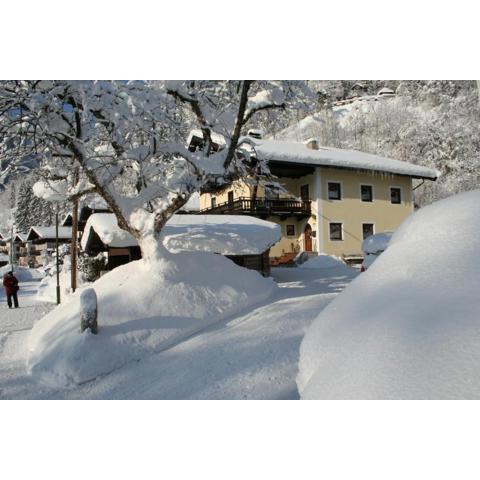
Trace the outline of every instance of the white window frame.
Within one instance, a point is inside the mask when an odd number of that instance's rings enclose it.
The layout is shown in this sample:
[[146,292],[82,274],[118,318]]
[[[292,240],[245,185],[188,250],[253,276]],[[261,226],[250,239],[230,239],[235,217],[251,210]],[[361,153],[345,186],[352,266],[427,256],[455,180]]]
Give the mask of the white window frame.
[[366,224],[373,225],[373,234],[371,235],[375,235],[376,233],[376,226],[375,222],[369,221],[362,221],[361,224],[361,233],[362,243],[365,239],[363,237],[363,226]]
[[[390,185],[389,188],[389,201],[391,205],[399,205],[399,206],[403,205],[404,201],[404,199],[403,188],[399,186],[394,185]],[[393,203],[391,199],[391,190],[392,188],[399,189],[400,191],[401,200],[400,203]]]
[[[375,201],[375,188],[373,184],[364,183],[360,183],[359,186],[359,196],[361,203],[366,204],[373,204]],[[362,198],[362,186],[367,186],[371,187],[372,191],[372,200],[370,201],[364,201]]]
[[[334,220],[327,222],[329,223],[329,227],[328,236],[329,242],[336,243],[340,242],[344,242],[345,238],[345,235],[344,222],[339,220]],[[331,234],[330,225],[333,224],[337,224],[337,223],[341,224],[341,226],[342,238],[339,240],[332,240],[331,238]]]
[[[326,200],[332,202],[339,202],[343,201],[344,197],[344,191],[343,182],[338,180],[326,180]],[[339,199],[330,199],[329,196],[329,184],[331,183],[335,183],[340,184],[340,190],[341,198]]]

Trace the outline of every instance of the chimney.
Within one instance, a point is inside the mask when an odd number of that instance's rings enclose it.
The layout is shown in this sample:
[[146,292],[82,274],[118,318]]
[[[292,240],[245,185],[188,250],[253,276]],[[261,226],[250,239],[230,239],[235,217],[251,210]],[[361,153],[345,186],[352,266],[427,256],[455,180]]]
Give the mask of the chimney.
[[317,139],[312,138],[306,141],[306,147],[313,150],[318,150],[319,148],[319,144]]

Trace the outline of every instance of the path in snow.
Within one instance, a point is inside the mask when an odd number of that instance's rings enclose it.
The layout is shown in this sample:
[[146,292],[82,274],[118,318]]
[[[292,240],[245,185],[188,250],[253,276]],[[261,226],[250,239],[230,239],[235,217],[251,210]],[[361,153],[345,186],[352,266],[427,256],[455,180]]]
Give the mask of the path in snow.
[[41,318],[51,309],[53,305],[35,301],[35,297],[42,275],[35,270],[21,268],[18,273],[20,289],[19,294],[19,308],[8,309],[4,288],[0,288],[0,399],[11,398],[23,398],[41,395],[45,389],[37,384],[25,371],[26,346],[28,335],[35,321]]
[[65,398],[213,399],[298,399],[296,379],[300,344],[306,329],[318,314],[357,274],[355,270],[342,267],[321,270],[290,268],[273,268],[273,275],[281,288],[276,298],[244,314],[217,324],[167,350],[123,368],[93,382],[65,394]]
[[34,298],[39,278],[21,283],[19,310],[8,310],[4,293],[0,294],[1,315],[0,320],[0,398],[94,398],[117,399],[134,398],[153,399],[296,399],[298,395],[295,382],[300,344],[306,329],[322,309],[357,275],[357,271],[344,267],[325,269],[274,268],[271,273],[281,288],[276,297],[238,316],[220,322],[164,351],[124,367],[110,374],[72,390],[55,390],[37,383],[25,373],[25,351],[28,334],[35,320],[40,318],[54,305],[36,302]]

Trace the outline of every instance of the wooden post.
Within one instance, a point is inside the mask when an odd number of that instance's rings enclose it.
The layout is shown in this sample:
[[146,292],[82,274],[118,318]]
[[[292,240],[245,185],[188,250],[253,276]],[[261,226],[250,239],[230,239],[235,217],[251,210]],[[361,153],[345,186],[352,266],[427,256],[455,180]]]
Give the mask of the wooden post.
[[57,202],[56,211],[56,278],[57,282],[56,289],[56,294],[57,304],[60,304],[61,299],[60,298],[60,291],[59,270],[59,237],[58,239],[59,233],[59,217],[58,213],[59,207]]
[[71,248],[71,286],[72,292],[75,292],[77,285],[77,249],[78,227],[78,210],[79,202],[77,198],[73,203],[72,218],[72,225]]
[[97,321],[98,309],[98,303],[96,293],[93,288],[87,288],[81,293],[80,297],[80,301],[81,321],[80,327],[81,333],[88,329],[94,334],[98,334],[98,325]]

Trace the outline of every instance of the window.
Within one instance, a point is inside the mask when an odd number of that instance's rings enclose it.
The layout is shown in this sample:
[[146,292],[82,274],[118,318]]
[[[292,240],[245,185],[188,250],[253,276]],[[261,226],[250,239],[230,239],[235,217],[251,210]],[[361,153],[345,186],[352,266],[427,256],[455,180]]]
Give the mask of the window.
[[334,222],[336,223],[331,223],[329,224],[330,232],[330,240],[333,241],[339,241],[343,240],[343,224],[339,222]]
[[216,201],[216,197],[212,197],[211,200],[211,208],[215,208],[217,203]]
[[361,185],[361,201],[364,202],[372,202],[373,200],[373,189],[371,185]]
[[362,226],[362,230],[363,240],[374,234],[374,224],[372,223],[363,223]]
[[307,183],[306,185],[302,185],[300,188],[300,196],[302,201],[309,201],[309,186]]
[[289,236],[295,236],[295,225],[286,225],[286,235]]
[[398,187],[390,187],[391,201],[392,204],[401,204],[402,200],[401,195],[401,189]]
[[233,204],[234,200],[234,193],[233,191],[229,191],[228,194],[228,204],[231,205]]
[[341,184],[337,182],[328,182],[328,199],[331,200],[341,200]]

